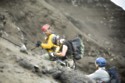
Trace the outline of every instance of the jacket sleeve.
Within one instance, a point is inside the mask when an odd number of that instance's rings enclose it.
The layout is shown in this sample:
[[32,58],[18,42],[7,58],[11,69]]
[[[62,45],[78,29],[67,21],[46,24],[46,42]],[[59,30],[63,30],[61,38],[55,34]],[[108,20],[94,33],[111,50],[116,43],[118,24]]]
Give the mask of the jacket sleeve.
[[95,71],[94,73],[87,75],[86,76],[92,79],[96,79],[97,77],[97,75]]
[[101,76],[99,75],[103,74],[101,72],[103,71],[98,70],[100,69],[97,70],[93,73],[86,76],[88,77],[95,80],[100,78]]
[[52,39],[54,36],[54,34],[50,35],[48,40],[47,43],[42,43],[41,46],[42,48],[47,49],[51,49],[54,45],[52,41]]

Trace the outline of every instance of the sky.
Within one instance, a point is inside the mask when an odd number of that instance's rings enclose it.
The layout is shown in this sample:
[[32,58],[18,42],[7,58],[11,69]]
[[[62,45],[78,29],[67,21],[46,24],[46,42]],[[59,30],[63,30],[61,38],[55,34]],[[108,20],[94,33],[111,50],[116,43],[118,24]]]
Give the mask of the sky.
[[124,10],[125,10],[125,0],[111,0],[112,2],[119,6]]

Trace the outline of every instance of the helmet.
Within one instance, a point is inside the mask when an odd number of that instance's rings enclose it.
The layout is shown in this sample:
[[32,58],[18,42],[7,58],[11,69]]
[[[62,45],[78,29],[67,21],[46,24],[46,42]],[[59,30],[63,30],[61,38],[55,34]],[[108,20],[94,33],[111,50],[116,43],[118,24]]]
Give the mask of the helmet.
[[56,44],[57,46],[57,40],[59,40],[60,36],[59,35],[55,35],[52,40],[53,44]]
[[96,59],[96,65],[97,63],[99,67],[103,67],[106,66],[106,59],[102,57],[100,57]]
[[42,26],[41,29],[42,32],[44,32],[51,26],[48,24],[46,24]]
[[63,38],[59,40],[60,44],[63,44],[65,42],[65,38],[64,40]]

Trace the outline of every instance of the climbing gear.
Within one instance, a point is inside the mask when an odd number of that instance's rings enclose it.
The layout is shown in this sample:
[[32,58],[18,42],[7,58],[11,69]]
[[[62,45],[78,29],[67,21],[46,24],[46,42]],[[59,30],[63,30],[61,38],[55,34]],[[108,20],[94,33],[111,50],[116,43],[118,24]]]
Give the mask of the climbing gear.
[[42,32],[46,32],[50,27],[50,25],[48,24],[46,24],[42,26],[41,29]]
[[97,63],[99,67],[105,67],[106,65],[106,59],[102,57],[98,57],[95,62],[96,62],[96,65]]

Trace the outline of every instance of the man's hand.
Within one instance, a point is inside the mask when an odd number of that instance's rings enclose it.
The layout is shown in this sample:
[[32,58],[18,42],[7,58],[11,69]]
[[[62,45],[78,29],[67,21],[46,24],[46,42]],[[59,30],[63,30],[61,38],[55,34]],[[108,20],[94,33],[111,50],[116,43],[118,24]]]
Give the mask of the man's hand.
[[56,57],[57,56],[55,52],[51,52],[50,54],[52,57]]
[[54,57],[54,53],[53,52],[49,54],[52,55],[50,56]]
[[36,47],[40,47],[41,45],[41,41],[37,41],[36,46]]

